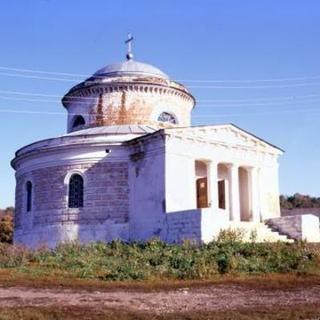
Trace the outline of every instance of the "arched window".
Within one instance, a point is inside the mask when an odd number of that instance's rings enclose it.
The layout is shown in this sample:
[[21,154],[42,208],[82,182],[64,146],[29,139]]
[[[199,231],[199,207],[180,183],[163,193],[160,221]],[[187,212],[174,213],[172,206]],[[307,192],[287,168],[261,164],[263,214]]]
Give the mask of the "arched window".
[[158,120],[160,122],[169,123],[173,124],[177,124],[177,120],[175,116],[170,113],[166,112],[163,112],[159,115]]
[[82,176],[78,174],[73,174],[70,179],[69,182],[69,188],[68,207],[71,208],[78,208],[83,207],[83,197],[84,189],[83,185],[84,185]]
[[32,183],[29,181],[27,181],[26,186],[26,208],[27,212],[30,212],[32,209]]
[[85,125],[85,120],[82,116],[78,115],[74,117],[72,125],[72,128],[75,128]]

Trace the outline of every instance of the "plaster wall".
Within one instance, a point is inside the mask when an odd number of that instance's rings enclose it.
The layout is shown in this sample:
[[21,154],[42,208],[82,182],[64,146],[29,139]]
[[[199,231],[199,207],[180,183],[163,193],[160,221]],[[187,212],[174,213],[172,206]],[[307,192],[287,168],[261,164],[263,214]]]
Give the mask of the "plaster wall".
[[301,216],[301,239],[309,242],[320,242],[320,234],[319,217],[316,216],[311,214],[305,214]]
[[142,87],[134,86],[130,89],[125,90],[123,86],[119,89],[98,94],[92,94],[88,97],[80,98],[75,98],[68,106],[68,132],[73,131],[72,126],[73,120],[76,115],[82,115],[87,123],[82,128],[102,126],[140,124],[147,125],[157,126],[161,127],[172,126],[172,124],[162,124],[157,121],[159,115],[163,112],[167,112],[173,115],[177,121],[177,126],[190,126],[191,121],[190,117],[193,106],[193,100],[184,95],[177,94],[177,91],[168,89],[161,91],[146,85]]
[[[195,167],[195,161],[199,160],[217,164],[222,163],[233,164],[239,167],[253,167],[258,168],[259,176],[259,192],[254,192],[259,199],[255,199],[262,219],[270,218],[280,216],[280,208],[278,198],[279,194],[278,181],[278,168],[277,157],[267,153],[263,153],[258,149],[251,147],[247,149],[242,147],[226,147],[217,144],[203,143],[190,139],[178,137],[171,137],[167,139],[166,156],[166,202],[167,212],[182,211],[188,210],[196,208]],[[228,180],[227,172],[219,171],[218,179],[224,178]]]
[[166,208],[167,212],[183,211],[185,210],[196,209],[197,205],[196,200],[196,185],[195,162],[195,158],[192,156],[187,156],[180,154],[168,151],[165,158],[166,166],[165,174],[166,180],[165,179],[166,188],[165,186]]
[[215,212],[210,208],[206,208],[204,209],[198,209],[175,212],[171,212],[167,214],[168,234],[167,242],[181,243],[185,240],[189,240],[198,243],[202,242],[207,243],[217,238],[221,230],[227,228],[229,225],[229,219],[227,213]]
[[165,145],[162,137],[158,137],[157,139],[132,146],[130,150],[133,159],[129,171],[130,191],[131,189],[130,200],[130,240],[147,240],[153,237],[159,237],[163,239],[166,237],[165,212],[166,208],[165,193]]
[[273,166],[261,166],[259,171],[259,182],[260,190],[259,195],[260,211],[261,219],[262,221],[266,219],[280,217],[281,213],[280,211],[279,194],[278,169],[278,164]]

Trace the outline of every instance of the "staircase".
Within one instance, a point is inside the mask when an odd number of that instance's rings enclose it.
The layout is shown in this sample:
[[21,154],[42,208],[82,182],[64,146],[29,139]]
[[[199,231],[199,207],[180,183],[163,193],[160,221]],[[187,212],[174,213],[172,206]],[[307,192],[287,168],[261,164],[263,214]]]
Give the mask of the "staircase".
[[240,230],[243,232],[243,241],[268,242],[275,242],[279,241],[286,242],[290,242],[290,243],[294,242],[293,238],[284,233],[279,232],[279,231],[272,228],[267,224],[258,222],[235,222],[230,224],[230,228]]
[[302,231],[301,228],[301,223],[299,219],[301,217],[297,216],[284,216],[282,217],[269,219],[264,222],[267,224],[270,229],[283,235],[287,235],[287,237],[296,240],[301,240]]

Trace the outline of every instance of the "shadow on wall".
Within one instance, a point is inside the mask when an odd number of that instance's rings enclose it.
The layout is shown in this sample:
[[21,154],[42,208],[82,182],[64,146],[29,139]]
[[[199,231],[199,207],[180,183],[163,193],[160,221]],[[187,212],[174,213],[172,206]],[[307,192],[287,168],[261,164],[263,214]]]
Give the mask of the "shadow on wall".
[[[34,188],[32,210],[27,212],[25,206],[25,198],[22,191],[20,200],[22,204],[17,215],[18,227],[15,231],[15,241],[33,247],[46,244],[51,247],[60,242],[73,240],[86,241],[108,241],[116,238],[124,240],[128,239],[129,188],[128,183],[128,162],[114,162],[106,161],[107,156],[97,164],[78,164],[52,167],[35,170],[21,178],[21,190],[23,191],[24,182],[32,178]],[[75,207],[74,202],[69,209],[69,181],[73,174],[80,174],[83,178],[83,206]],[[79,183],[75,188],[79,191]]]
[[181,243],[187,239],[196,243],[200,243],[202,238],[201,233],[201,209],[196,209],[192,210],[182,211],[169,213],[166,215],[167,219],[167,228],[168,228],[166,241],[170,243]]
[[[83,191],[83,206],[79,208],[67,208],[67,214],[74,224],[76,233],[78,233],[73,236],[81,242],[103,240],[101,241],[109,241],[116,238],[124,240],[128,239],[129,200],[128,167],[128,162],[114,162],[106,161],[107,157],[94,165],[81,165],[82,174],[84,182]],[[69,197],[69,185],[65,184],[65,192]],[[70,199],[67,199],[66,207],[70,203]]]

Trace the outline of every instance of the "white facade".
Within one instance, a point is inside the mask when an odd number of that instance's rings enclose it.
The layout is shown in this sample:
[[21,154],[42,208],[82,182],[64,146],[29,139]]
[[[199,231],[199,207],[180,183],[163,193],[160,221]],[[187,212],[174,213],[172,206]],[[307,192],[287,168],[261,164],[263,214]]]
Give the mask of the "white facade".
[[[202,242],[212,241],[222,229],[240,227],[250,232],[254,230],[258,231],[258,240],[288,240],[272,230],[263,222],[280,217],[278,178],[278,157],[283,153],[280,149],[231,124],[223,125],[190,127],[190,114],[196,101],[185,87],[172,81],[158,69],[141,63],[137,63],[131,59],[121,64],[112,65],[100,70],[93,76],[74,88],[64,97],[63,102],[68,111],[68,134],[63,136],[34,143],[19,150],[12,162],[17,178],[16,201],[15,242],[34,247],[43,245],[54,246],[63,241],[76,240],[84,242],[119,239],[126,241],[145,240],[156,237],[168,242],[180,242],[186,239]],[[307,225],[307,220],[303,218],[303,225]]]

